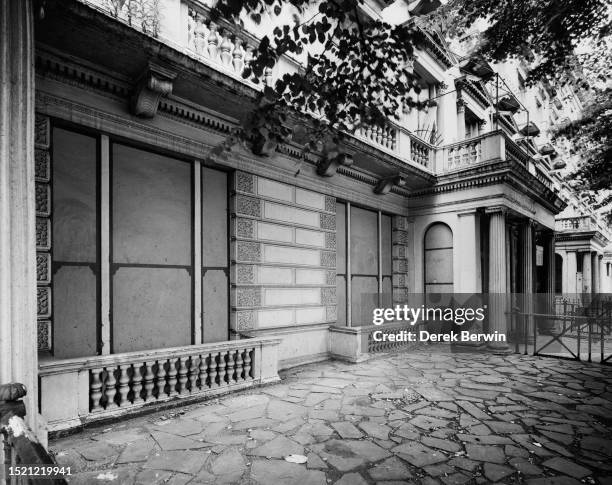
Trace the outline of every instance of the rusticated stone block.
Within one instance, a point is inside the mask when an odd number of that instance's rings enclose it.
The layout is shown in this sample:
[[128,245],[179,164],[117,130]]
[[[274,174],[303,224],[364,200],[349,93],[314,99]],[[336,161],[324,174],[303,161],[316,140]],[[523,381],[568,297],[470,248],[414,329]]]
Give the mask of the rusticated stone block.
[[394,230],[392,233],[392,238],[393,244],[397,244],[406,245],[408,244],[408,233],[407,231],[399,230]]
[[245,215],[260,218],[261,216],[262,203],[260,199],[239,195],[235,195],[235,208],[236,214],[241,215]]
[[236,313],[237,330],[247,330],[255,328],[256,318],[256,313],[253,311],[240,311]]
[[36,148],[35,151],[35,180],[42,182],[49,182],[50,178],[50,153],[46,150]]
[[36,258],[36,264],[37,284],[49,284],[51,280],[51,259],[49,253],[37,253]]
[[255,193],[255,176],[244,172],[236,172],[236,190],[242,192],[253,194]]
[[394,244],[392,248],[392,257],[395,259],[406,259],[407,257],[407,249],[405,245],[399,244]]
[[261,288],[248,288],[236,288],[236,305],[239,307],[257,307],[261,306],[262,295]]
[[51,341],[52,337],[51,326],[51,321],[47,320],[39,320],[37,323],[37,346],[39,351],[47,351],[51,350]]
[[336,266],[336,254],[335,252],[327,251],[321,251],[321,266],[333,268],[337,267]]
[[325,305],[335,305],[337,300],[336,299],[336,288],[334,287],[329,287],[327,288],[321,288],[321,302]]
[[38,250],[49,250],[51,246],[51,223],[49,219],[45,218],[36,218],[36,246]]
[[255,238],[255,221],[249,219],[237,218],[235,224],[236,222],[236,237],[252,238],[250,239]]
[[334,306],[327,306],[326,309],[326,321],[329,322],[333,322],[337,321],[337,308],[334,304]]
[[253,262],[257,262],[261,261],[261,246],[258,242],[238,241],[236,243],[237,246],[236,257],[238,261]]
[[50,145],[50,122],[48,117],[37,113],[35,116],[35,145],[40,148],[48,149]]
[[252,265],[237,265],[236,270],[236,274],[237,284],[251,284],[255,283],[255,267]]
[[408,269],[407,261],[405,260],[393,260],[393,273],[406,273]]
[[320,227],[323,229],[331,230],[335,230],[336,228],[336,216],[334,215],[321,213],[320,216]]
[[408,226],[408,221],[407,217],[403,216],[397,216],[397,215],[392,217],[392,225],[393,229],[402,230],[407,230]]
[[48,184],[36,183],[35,188],[35,203],[36,211],[37,215],[46,216],[50,215],[51,202],[50,201],[50,189]]
[[37,290],[37,313],[38,317],[50,317],[51,313],[51,289],[48,287],[38,287]]

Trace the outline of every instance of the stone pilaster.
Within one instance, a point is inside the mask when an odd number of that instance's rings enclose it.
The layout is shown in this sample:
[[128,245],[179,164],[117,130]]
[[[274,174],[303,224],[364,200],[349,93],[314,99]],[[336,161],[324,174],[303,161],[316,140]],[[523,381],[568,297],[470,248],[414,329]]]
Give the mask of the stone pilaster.
[[577,260],[578,254],[574,251],[567,251],[566,263],[566,267],[564,273],[567,279],[564,288],[564,292],[568,294],[576,294],[582,290],[577,289],[576,279],[577,273]]
[[594,252],[592,255],[592,290],[595,294],[600,292],[600,265],[599,267],[600,262],[598,253]]
[[[506,222],[506,209],[502,207],[491,208],[486,211],[490,216],[489,225],[489,291],[490,295],[489,312],[489,332],[493,334],[496,330],[499,334],[507,335],[507,318],[505,314],[506,309],[505,305],[507,289],[506,284]],[[508,349],[507,342],[490,342],[487,347],[494,351],[504,351]]]
[[[33,5],[30,0],[5,0],[0,3],[0,62],[1,68],[0,111],[0,330],[0,382],[20,382],[28,388],[25,400],[27,412],[26,418],[33,430],[38,433],[37,422],[38,413],[37,398],[37,303],[36,288],[37,270],[35,229],[36,223],[35,190],[34,127],[34,62]],[[39,436],[44,443],[47,437]]]
[[[555,268],[555,234],[552,230],[545,234],[544,243],[544,263],[546,274],[546,287],[545,287],[547,295],[546,304],[546,313],[550,314],[554,313],[555,308],[554,304],[555,298],[555,277],[556,273]],[[540,333],[549,334],[554,331],[555,323],[553,320],[544,320],[539,326]]]
[[589,295],[592,291],[592,273],[591,262],[592,260],[590,252],[586,252],[582,254],[583,261],[582,274],[582,279],[583,283],[582,292]]
[[[522,312],[527,313],[533,313],[534,274],[534,224],[531,219],[522,224],[520,231],[521,263],[521,291],[523,295],[522,301],[523,305]],[[521,335],[523,344],[525,336],[528,343],[534,343],[534,317],[531,315],[522,320]]]
[[392,222],[393,231],[392,234],[392,264],[393,272],[392,276],[393,286],[393,304],[401,304],[406,303],[410,287],[408,270],[409,262],[409,224],[408,219],[404,216],[394,216]]

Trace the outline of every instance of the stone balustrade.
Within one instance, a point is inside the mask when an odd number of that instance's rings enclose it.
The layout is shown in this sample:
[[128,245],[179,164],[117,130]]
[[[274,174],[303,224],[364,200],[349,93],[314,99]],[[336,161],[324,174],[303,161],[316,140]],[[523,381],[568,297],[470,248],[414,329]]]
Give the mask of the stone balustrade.
[[[212,344],[203,344],[184,347],[43,362],[39,366],[41,393],[41,412],[48,421],[50,430],[68,429],[83,423],[126,413],[135,409],[176,399],[200,398],[279,380],[278,373],[278,345],[281,339],[265,338],[251,338]],[[74,390],[68,397],[65,392],[65,388]]]
[[369,126],[365,128],[360,128],[356,131],[355,135],[359,138],[367,140],[373,143],[393,152],[398,148],[398,129],[391,125],[384,126],[386,127],[374,126]]
[[558,231],[563,232],[567,231],[571,232],[576,231],[587,231],[596,229],[595,225],[591,219],[591,216],[580,216],[576,217],[560,218],[555,221],[555,230]]

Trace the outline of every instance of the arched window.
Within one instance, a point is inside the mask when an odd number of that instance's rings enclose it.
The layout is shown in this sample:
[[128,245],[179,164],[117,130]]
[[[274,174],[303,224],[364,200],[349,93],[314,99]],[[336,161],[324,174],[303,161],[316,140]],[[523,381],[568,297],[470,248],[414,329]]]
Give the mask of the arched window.
[[446,224],[440,223],[436,223],[429,227],[425,235],[424,246],[425,258],[424,256],[425,268],[425,293],[451,293],[454,291],[453,278],[453,235],[451,230]]

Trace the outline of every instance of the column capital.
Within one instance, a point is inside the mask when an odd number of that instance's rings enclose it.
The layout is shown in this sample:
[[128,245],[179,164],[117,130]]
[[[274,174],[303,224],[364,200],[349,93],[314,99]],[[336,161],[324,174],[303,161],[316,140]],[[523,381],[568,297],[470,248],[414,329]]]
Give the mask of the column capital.
[[492,206],[494,207],[489,207],[485,208],[485,214],[490,214],[488,215],[496,214],[500,214],[506,216],[508,212],[509,211],[507,207],[503,206]]

